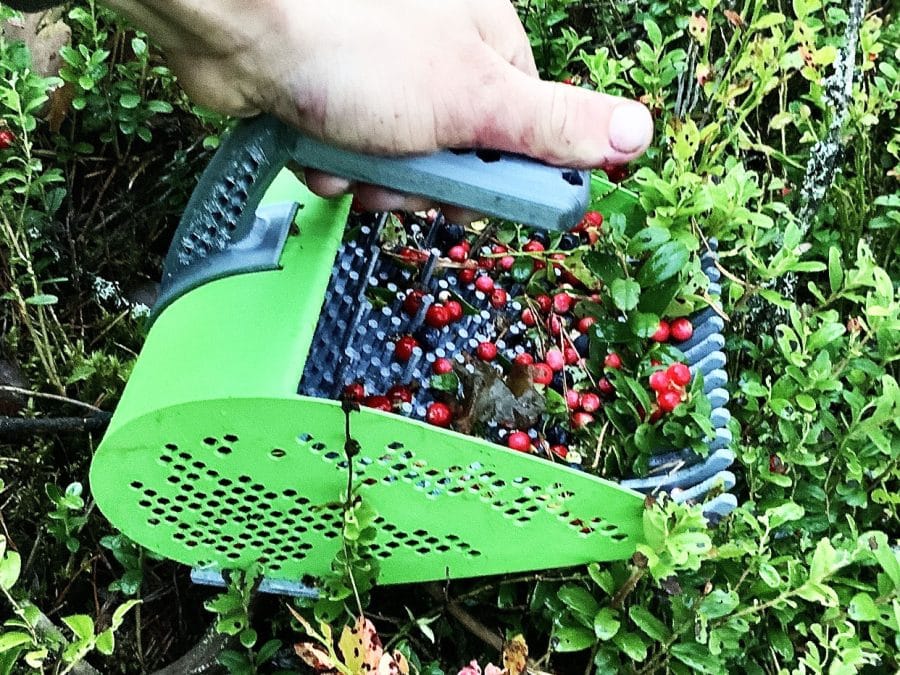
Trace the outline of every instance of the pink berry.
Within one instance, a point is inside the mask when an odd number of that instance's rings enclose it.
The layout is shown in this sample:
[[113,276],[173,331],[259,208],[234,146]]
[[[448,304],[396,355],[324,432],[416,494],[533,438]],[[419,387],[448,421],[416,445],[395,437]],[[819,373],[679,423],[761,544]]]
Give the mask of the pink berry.
[[615,388],[611,381],[607,377],[603,377],[598,380],[598,388],[603,395],[607,396],[611,396],[615,392]]
[[460,263],[465,261],[468,257],[468,252],[466,248],[460,245],[455,245],[449,249],[447,256],[453,261]]
[[534,363],[534,358],[531,354],[525,353],[520,353],[514,358],[514,362],[519,365],[530,365]]
[[600,398],[596,393],[590,392],[586,392],[581,395],[581,408],[584,412],[593,413],[600,409],[602,403]]
[[672,390],[660,392],[657,395],[657,403],[663,412],[671,412],[681,403],[682,397],[680,393]]
[[566,403],[568,408],[573,411],[578,410],[581,406],[581,394],[573,389],[568,389],[565,395]]
[[440,357],[435,360],[432,366],[432,372],[436,375],[440,375],[447,374],[453,371],[453,365],[451,360],[444,357]]
[[683,317],[673,320],[671,326],[671,335],[674,340],[678,342],[682,342],[691,338],[693,334],[693,326],[689,319]]
[[604,364],[607,368],[616,369],[620,369],[622,366],[622,361],[620,356],[616,353],[612,352],[605,357]]
[[536,325],[536,319],[534,313],[530,308],[527,308],[522,311],[521,318],[522,321],[526,326],[531,327]]
[[574,347],[570,346],[565,346],[564,353],[565,361],[567,365],[573,365],[577,364],[580,360],[580,356],[578,352]]
[[491,294],[490,301],[491,306],[497,309],[501,309],[506,306],[508,299],[508,294],[503,288],[494,288]]
[[433,425],[441,427],[448,427],[452,419],[452,415],[450,409],[446,404],[439,402],[434,402],[429,405],[426,411],[426,421]]
[[657,392],[661,392],[665,391],[670,387],[671,381],[670,374],[666,371],[658,370],[660,371],[655,371],[650,375],[649,380],[650,387]]
[[363,405],[367,407],[387,412],[391,412],[393,409],[390,399],[386,396],[380,395],[373,395],[371,396],[367,396],[363,401]]
[[563,369],[565,365],[565,359],[563,354],[558,348],[551,348],[546,351],[544,359],[548,366],[554,371],[559,371]]
[[553,378],[553,372],[549,365],[545,363],[535,363],[532,367],[532,378],[535,383],[545,385],[550,384]]
[[545,313],[549,312],[552,306],[552,300],[549,295],[542,294],[537,296],[536,296],[535,300],[541,312]]
[[514,431],[507,436],[507,444],[509,448],[521,452],[529,452],[531,448],[531,440],[527,433],[522,431]]
[[501,270],[505,271],[509,271],[513,267],[515,263],[515,258],[512,256],[504,256],[499,259],[498,264]]
[[430,326],[436,328],[442,328],[448,325],[450,321],[450,315],[448,310],[444,305],[438,304],[433,304],[426,310],[425,317],[425,323]]
[[594,417],[590,413],[579,411],[581,412],[575,412],[571,417],[571,423],[574,428],[578,429],[586,427],[594,422]]
[[407,335],[399,338],[396,343],[394,355],[399,361],[404,362],[408,361],[412,356],[415,348],[419,346],[417,341],[412,335]]
[[493,361],[497,356],[498,351],[497,347],[494,343],[487,341],[482,341],[476,348],[476,353],[479,358],[485,361]]
[[578,322],[577,326],[577,330],[582,333],[587,333],[590,328],[597,320],[593,317],[582,317]]
[[690,369],[684,363],[674,363],[667,369],[666,373],[669,379],[677,385],[681,386],[685,386],[690,383],[691,379]]
[[652,336],[652,340],[659,343],[664,343],[669,340],[670,332],[670,324],[664,320],[660,320],[658,327]]
[[451,322],[460,320],[463,316],[464,312],[461,303],[455,300],[448,300],[444,305],[448,312],[449,318]]
[[560,314],[564,314],[570,311],[574,303],[573,297],[567,293],[556,293],[552,299],[553,310]]
[[541,242],[534,240],[530,240],[523,246],[522,250],[526,252],[541,252],[545,250],[544,246]]
[[494,281],[490,276],[486,275],[480,275],[475,280],[475,288],[480,291],[484,293],[489,294],[493,291],[494,287]]

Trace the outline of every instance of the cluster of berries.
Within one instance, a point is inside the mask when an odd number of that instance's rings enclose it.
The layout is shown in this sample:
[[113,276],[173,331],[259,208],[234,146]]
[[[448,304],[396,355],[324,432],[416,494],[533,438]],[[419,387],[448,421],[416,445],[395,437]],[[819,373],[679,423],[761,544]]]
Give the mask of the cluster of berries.
[[[545,388],[554,390],[565,403],[566,414],[546,414],[530,428],[511,429],[494,427],[481,430],[487,438],[517,451],[540,454],[577,465],[581,460],[576,448],[595,445],[596,417],[617,394],[608,373],[623,367],[621,356],[613,352],[604,357],[603,372],[593,372],[587,364],[591,328],[596,320],[578,307],[583,302],[596,306],[602,298],[573,274],[565,262],[575,249],[596,244],[603,233],[603,215],[591,210],[571,231],[552,237],[543,231],[523,232],[520,239],[499,241],[439,220],[431,223],[436,230],[435,244],[440,253],[434,274],[456,278],[450,288],[431,295],[421,288],[409,288],[402,297],[401,311],[409,317],[418,317],[422,327],[395,336],[393,358],[405,364],[419,351],[428,358],[434,377],[458,372],[467,358],[482,362],[507,379],[525,373],[530,386],[542,393]],[[368,407],[408,414],[418,393],[428,402],[422,409],[426,422],[444,428],[452,426],[463,405],[451,392],[420,389],[418,385],[395,385],[383,394],[368,394],[360,383],[349,384],[343,395]],[[495,331],[470,342],[468,355],[452,358],[435,350],[445,332],[473,312],[489,311]],[[669,412],[682,401],[691,375],[684,364],[676,364],[653,375],[651,385],[657,393],[657,413]],[[663,321],[654,338],[657,342],[686,340],[693,330],[688,319],[674,319],[671,324]],[[427,251],[404,245],[392,251],[403,265],[415,267],[434,262]]]

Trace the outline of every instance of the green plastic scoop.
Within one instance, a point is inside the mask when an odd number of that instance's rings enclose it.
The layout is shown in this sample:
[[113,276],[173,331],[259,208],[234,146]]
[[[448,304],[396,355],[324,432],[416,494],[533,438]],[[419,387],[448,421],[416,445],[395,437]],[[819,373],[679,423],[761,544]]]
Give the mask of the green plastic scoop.
[[[244,568],[257,561],[268,579],[292,580],[325,574],[341,544],[341,497],[347,482],[343,412],[338,402],[296,394],[306,363],[320,358],[310,347],[348,215],[349,201],[317,199],[282,166],[291,161],[426,195],[496,215],[560,229],[579,219],[587,203],[588,176],[516,159],[445,154],[442,159],[383,160],[339,152],[298,136],[272,120],[260,119],[240,126],[224,143],[195,191],[167,259],[163,291],[149,335],[90,470],[91,489],[102,512],[128,537],[159,554],[194,567],[216,570]],[[353,467],[360,495],[378,511],[378,539],[371,553],[381,562],[380,582],[388,584],[552,568],[629,557],[642,539],[642,494],[572,469],[421,422],[365,408],[352,414],[352,434],[362,445]],[[635,196],[608,184],[595,184],[608,193],[611,210],[633,212]],[[507,197],[521,180],[506,162],[545,172],[516,197]]]

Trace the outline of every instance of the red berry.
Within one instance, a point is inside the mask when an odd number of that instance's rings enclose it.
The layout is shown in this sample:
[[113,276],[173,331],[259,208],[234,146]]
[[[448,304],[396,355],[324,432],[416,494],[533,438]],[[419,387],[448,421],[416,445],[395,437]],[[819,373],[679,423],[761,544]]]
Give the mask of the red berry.
[[570,346],[566,346],[563,353],[564,353],[565,361],[567,365],[573,365],[577,364],[580,360],[580,356],[578,352],[574,347]]
[[449,259],[455,262],[464,262],[468,257],[468,252],[466,248],[461,245],[455,245],[449,249],[448,254]]
[[620,369],[622,366],[622,361],[620,356],[616,353],[612,352],[605,357],[604,364],[607,368],[616,369]]
[[436,359],[432,365],[432,372],[436,375],[442,375],[447,374],[453,371],[453,365],[451,360],[444,357]]
[[353,402],[360,402],[365,398],[366,394],[364,383],[354,382],[349,384],[344,387],[342,395],[344,399]]
[[455,300],[448,300],[444,305],[448,313],[450,321],[457,321],[461,319],[464,313],[461,303]]
[[412,393],[407,386],[400,384],[395,384],[388,389],[386,395],[393,405],[398,406],[404,403],[412,403]]
[[534,358],[531,354],[525,353],[520,353],[514,358],[514,362],[519,365],[530,365],[534,363]]
[[508,247],[502,244],[493,244],[491,247],[491,253],[496,255],[508,252]]
[[564,445],[555,445],[550,447],[550,452],[557,457],[561,459],[565,460],[568,453],[568,448]]
[[604,219],[603,215],[599,212],[595,211],[589,211],[585,213],[582,222],[585,226],[592,227],[598,227],[602,226]]
[[446,427],[450,424],[452,417],[450,409],[446,404],[439,402],[433,402],[427,408],[425,418],[427,422],[433,425],[441,427]]
[[478,267],[485,270],[493,270],[495,263],[495,259],[487,257],[483,257],[478,259]]
[[412,264],[420,264],[426,262],[429,256],[427,252],[411,247],[406,246],[400,248],[399,253],[400,258],[406,262]]
[[575,412],[571,417],[571,423],[574,428],[578,429],[586,427],[594,422],[594,416],[588,413],[579,411],[581,412]]
[[554,336],[559,335],[562,325],[559,317],[555,315],[551,315],[547,321],[547,327],[549,332]]
[[508,271],[514,266],[515,262],[515,258],[512,256],[504,256],[499,259],[498,264],[500,268],[504,271]]
[[490,301],[491,306],[497,309],[501,309],[505,307],[508,301],[508,294],[504,289],[495,287],[491,294]]
[[666,371],[658,370],[660,371],[655,371],[650,375],[649,380],[650,387],[657,392],[663,392],[670,388],[671,380],[669,373]]
[[673,321],[671,325],[671,336],[675,341],[682,342],[691,338],[693,334],[693,326],[689,319],[682,317]]
[[556,293],[552,299],[552,304],[554,311],[560,314],[565,314],[571,309],[574,304],[574,299],[567,293]]
[[546,268],[546,262],[542,260],[533,260],[533,271],[536,272],[542,270]]
[[467,268],[460,271],[458,276],[459,280],[463,285],[467,285],[473,282],[475,278],[476,270],[473,268]]
[[4,150],[11,147],[16,138],[14,133],[7,129],[3,129],[5,130],[0,130],[0,150]]
[[530,240],[523,246],[522,250],[526,252],[543,252],[545,249],[544,245],[540,242],[535,240]]
[[563,354],[558,348],[551,348],[546,351],[544,358],[547,365],[554,371],[559,371],[563,369],[565,365],[565,359]]
[[466,251],[468,253],[470,252],[471,248],[471,243],[467,240],[463,240],[459,245],[463,247]]
[[509,448],[521,452],[529,452],[531,449],[531,440],[527,433],[522,431],[514,431],[507,436],[507,444]]
[[577,326],[577,330],[582,333],[586,333],[590,328],[597,320],[593,317],[583,317],[578,321]]
[[536,320],[533,311],[529,308],[527,308],[522,311],[521,318],[522,321],[526,326],[531,327],[536,325]]
[[690,383],[691,379],[690,369],[684,363],[674,363],[667,369],[666,374],[671,381],[677,385],[681,386],[685,386]]
[[485,361],[492,361],[497,357],[498,351],[497,347],[494,343],[487,341],[479,343],[476,349],[476,353],[479,358]]
[[492,292],[494,288],[494,281],[490,276],[486,275],[480,275],[475,280],[475,288],[480,291],[484,293],[488,294]]
[[782,459],[776,454],[770,454],[769,459],[769,467],[770,473],[779,474],[785,474],[787,471]]
[[444,328],[450,321],[450,314],[448,310],[444,305],[438,304],[433,304],[426,310],[425,317],[425,323],[430,326],[436,328]]
[[664,320],[660,320],[658,327],[652,337],[653,340],[659,343],[664,343],[669,340],[670,332],[670,324]]
[[615,392],[615,388],[611,381],[607,377],[603,377],[598,380],[598,388],[603,395],[607,396],[611,396]]
[[672,412],[681,402],[682,398],[680,392],[669,390],[657,393],[657,403],[663,412]]
[[541,294],[536,297],[535,300],[541,312],[545,313],[549,312],[552,306],[552,300],[549,295]]
[[398,339],[395,346],[395,356],[399,361],[404,362],[408,361],[412,356],[414,351],[419,345],[416,339],[410,335],[405,335]]
[[552,381],[553,377],[553,370],[545,363],[536,363],[532,365],[532,378],[534,383],[546,385]]
[[568,389],[565,394],[566,403],[568,408],[573,411],[578,410],[581,406],[581,394],[573,389]]
[[386,396],[380,395],[373,395],[371,396],[367,396],[363,401],[363,405],[367,407],[387,412],[391,412],[393,409],[390,399]]
[[411,315],[415,315],[419,310],[422,304],[424,295],[424,291],[418,289],[414,289],[409,291],[403,301],[402,306],[403,311]]
[[581,408],[584,412],[593,413],[600,409],[602,403],[600,398],[596,393],[590,392],[586,392],[581,395]]

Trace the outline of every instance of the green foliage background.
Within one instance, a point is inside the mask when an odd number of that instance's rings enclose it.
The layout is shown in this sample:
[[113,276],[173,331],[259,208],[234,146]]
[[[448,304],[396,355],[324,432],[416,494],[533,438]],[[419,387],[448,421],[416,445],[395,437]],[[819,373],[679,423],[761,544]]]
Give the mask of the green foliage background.
[[[525,634],[538,667],[554,672],[813,673],[897,672],[900,577],[898,510],[898,227],[900,223],[900,27],[891,4],[870,3],[859,30],[848,36],[853,3],[817,0],[717,2],[518,0],[543,76],[643,99],[656,115],[656,141],[625,183],[640,192],[649,227],[662,229],[696,255],[704,238],[718,238],[727,285],[729,375],[742,505],[733,516],[711,531],[695,512],[664,502],[646,512],[648,543],[634,560],[521,578],[457,582],[445,592],[490,629]],[[58,78],[34,74],[27,47],[0,39],[0,125],[16,134],[12,148],[0,151],[0,359],[17,367],[20,386],[111,410],[141,343],[142,290],[154,279],[177,217],[225,122],[190,105],[148,40],[90,2],[74,4],[61,14],[74,33]],[[81,487],[96,437],[84,434],[18,437],[1,452],[3,541],[0,583],[11,618],[0,633],[0,670],[68,672],[86,656],[103,672],[143,672],[172,661],[200,637],[210,620],[194,610],[208,594],[187,589],[183,571],[156,559],[108,528]],[[482,644],[414,588],[373,595],[369,608],[385,639],[403,645],[424,673],[453,672],[485,650]],[[291,641],[287,613],[273,603],[252,617],[254,628],[226,658],[233,672],[293,668],[277,641],[256,648],[257,636]],[[84,405],[6,393],[3,413],[29,418],[84,414]],[[252,603],[234,588],[211,607],[247,627]],[[854,35],[852,80],[844,97],[833,74]],[[54,131],[44,119],[63,85],[72,103]],[[838,148],[833,185],[815,159],[825,157],[830,137]]]

